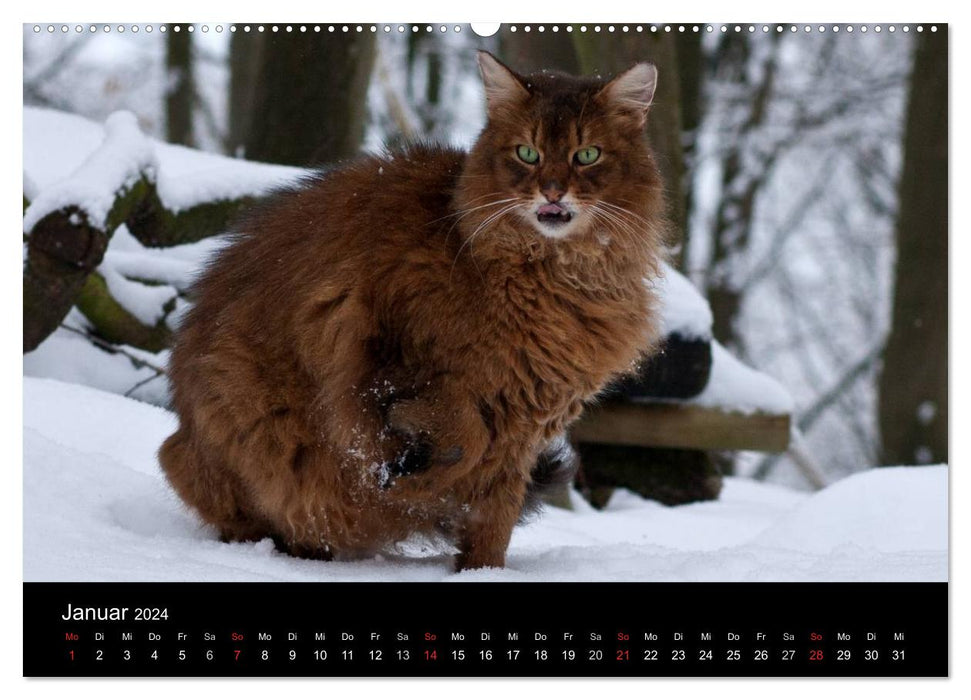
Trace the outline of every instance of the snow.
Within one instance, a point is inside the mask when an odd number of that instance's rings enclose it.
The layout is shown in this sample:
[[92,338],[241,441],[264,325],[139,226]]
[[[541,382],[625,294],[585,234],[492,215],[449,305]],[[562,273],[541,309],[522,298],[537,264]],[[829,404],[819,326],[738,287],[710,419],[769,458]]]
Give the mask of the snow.
[[110,267],[129,279],[133,277],[168,283],[180,291],[188,290],[200,270],[200,265],[195,265],[192,261],[176,259],[146,251],[108,250],[101,267]]
[[410,542],[398,553],[356,562],[321,562],[296,559],[276,552],[270,542],[223,544],[184,507],[165,482],[156,461],[156,449],[177,423],[166,410],[112,394],[50,379],[24,379],[24,580],[131,581],[195,580],[210,581],[548,581],[571,580],[714,581],[947,581],[946,467],[876,469],[864,472],[812,495],[729,477],[720,500],[669,508],[624,491],[617,492],[604,511],[596,511],[574,494],[572,511],[552,509],[514,532],[506,568],[453,573],[449,552],[430,551]]
[[[142,176],[153,179],[158,166],[151,140],[140,133],[135,116],[128,112],[116,112],[107,119],[104,126],[104,141],[69,175],[48,186],[40,185],[40,190],[24,214],[24,231],[30,232],[39,221],[52,212],[75,204],[86,214],[88,223],[96,229],[105,230],[108,216],[115,200],[116,193],[131,186]],[[27,178],[32,178],[30,171],[25,169]],[[25,154],[28,149],[25,141]]]
[[[84,337],[60,327],[34,351],[23,356],[23,372],[26,377],[49,378],[123,395],[130,391],[130,397],[157,405],[168,405],[168,388],[166,378],[157,376],[155,371],[144,365],[138,366],[128,357],[119,353],[110,353],[95,346]],[[122,350],[155,367],[165,368],[169,352],[165,351],[155,354],[133,347],[121,346]],[[73,309],[63,323],[68,326],[80,330],[87,329],[88,321],[77,311]]]
[[762,413],[779,415],[794,412],[794,402],[788,391],[772,377],[748,367],[732,355],[717,341],[711,340],[712,364],[709,382],[701,393],[686,403],[745,414]]
[[166,314],[165,305],[173,303],[178,291],[170,285],[148,285],[129,280],[110,265],[102,265],[98,270],[103,276],[112,297],[143,324],[149,326],[155,326]]
[[661,317],[665,335],[678,334],[687,339],[711,340],[712,313],[707,302],[697,289],[681,274],[665,263],[662,267],[662,276],[650,283],[662,301]]
[[252,196],[264,195],[277,188],[288,185],[309,174],[309,171],[299,168],[240,160],[203,152],[180,146],[161,143],[157,146],[162,167],[158,187],[159,196],[166,208],[176,213],[201,203]]
[[274,189],[293,183],[309,171],[299,168],[245,161],[157,141],[142,134],[133,115],[127,112],[117,112],[108,118],[104,127],[78,116],[48,109],[24,107],[24,175],[41,194],[44,206],[32,214],[33,204],[25,217],[24,230],[28,231],[42,215],[68,204],[83,204],[85,209],[92,205],[95,215],[110,204],[118,187],[140,167],[155,165],[155,181],[159,197],[166,209],[176,213],[200,203],[267,194]]
[[[948,522],[947,495],[948,484],[946,470],[940,467],[905,468],[901,467],[883,467],[853,475],[835,483],[793,511],[785,523],[759,539],[763,544],[781,546],[792,543],[807,551],[822,553],[838,547],[851,545],[864,549],[877,549],[888,552],[902,552],[926,550],[940,543],[939,534],[947,532]],[[939,479],[923,479],[924,470],[940,471]],[[837,523],[827,521],[826,514],[835,512],[844,514]]]

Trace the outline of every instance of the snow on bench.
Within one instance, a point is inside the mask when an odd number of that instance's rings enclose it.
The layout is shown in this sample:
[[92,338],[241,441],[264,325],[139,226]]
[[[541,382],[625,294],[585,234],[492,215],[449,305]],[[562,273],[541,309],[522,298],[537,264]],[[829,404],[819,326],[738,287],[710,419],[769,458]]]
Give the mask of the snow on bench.
[[625,391],[625,399],[609,401],[589,407],[581,419],[571,430],[571,436],[576,442],[703,450],[752,450],[768,452],[784,452],[789,446],[794,401],[783,386],[772,378],[745,365],[711,337],[712,315],[707,302],[693,285],[678,272],[665,265],[663,278],[653,282],[662,299],[662,320],[666,335],[708,342],[710,349],[710,368],[704,388],[689,398],[673,399],[654,396],[637,396],[634,390]]

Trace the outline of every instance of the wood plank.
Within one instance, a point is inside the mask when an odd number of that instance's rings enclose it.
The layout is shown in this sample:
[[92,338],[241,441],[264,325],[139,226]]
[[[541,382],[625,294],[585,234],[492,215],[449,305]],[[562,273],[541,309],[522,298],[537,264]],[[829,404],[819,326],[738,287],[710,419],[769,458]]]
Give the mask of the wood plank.
[[672,404],[642,404],[617,402],[588,407],[581,418],[571,429],[571,438],[576,442],[705,450],[751,450],[767,452],[783,452],[788,448],[790,437],[790,415],[755,414],[749,415],[690,405]]

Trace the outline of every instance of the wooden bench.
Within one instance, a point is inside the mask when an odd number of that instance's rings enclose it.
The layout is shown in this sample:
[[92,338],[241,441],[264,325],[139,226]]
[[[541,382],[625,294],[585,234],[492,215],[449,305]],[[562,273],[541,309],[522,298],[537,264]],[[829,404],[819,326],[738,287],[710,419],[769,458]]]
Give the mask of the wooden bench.
[[791,402],[786,391],[774,380],[742,364],[717,343],[705,338],[683,338],[675,334],[667,338],[665,350],[654,357],[634,375],[613,386],[598,402],[588,406],[580,420],[570,428],[570,440],[580,456],[581,469],[577,484],[594,505],[605,505],[615,487],[626,488],[663,503],[674,504],[717,498],[722,486],[722,471],[718,463],[721,453],[740,450],[776,453],[789,452],[793,440]]
[[789,448],[791,415],[787,414],[745,414],[689,404],[616,402],[589,407],[571,430],[572,441],[640,447],[700,450],[749,450],[773,453],[785,452]]

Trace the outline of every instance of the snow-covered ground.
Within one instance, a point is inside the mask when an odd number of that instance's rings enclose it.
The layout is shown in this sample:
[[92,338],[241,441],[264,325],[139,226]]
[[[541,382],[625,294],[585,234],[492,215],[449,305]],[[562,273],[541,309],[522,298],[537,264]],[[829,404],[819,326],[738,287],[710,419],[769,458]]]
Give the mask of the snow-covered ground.
[[[453,574],[450,555],[409,542],[398,555],[358,562],[322,563],[294,559],[275,552],[269,541],[253,544],[223,544],[185,509],[164,481],[154,455],[175,424],[175,416],[158,407],[168,404],[164,373],[168,355],[121,347],[109,354],[78,334],[88,323],[75,308],[60,328],[24,359],[25,426],[24,443],[25,580],[447,580],[947,580],[947,473],[945,467],[884,469],[858,474],[814,495],[731,478],[718,502],[668,508],[623,491],[616,493],[604,511],[595,511],[575,496],[573,511],[552,509],[514,534],[506,569]],[[300,176],[301,170],[246,162],[164,144],[141,135],[133,117],[115,114],[106,128],[82,118],[49,110],[24,110],[25,194],[33,201],[25,216],[25,227],[52,209],[74,201],[100,223],[115,189],[139,173],[152,172],[165,205],[176,211],[203,201],[258,194]],[[154,325],[165,302],[186,289],[221,241],[217,238],[162,250],[145,248],[122,226],[115,232],[99,271],[119,301],[144,323]],[[777,381],[745,366],[714,342],[712,376],[706,390],[691,402],[734,412],[791,413],[794,402]],[[705,300],[685,278],[668,268],[657,285],[665,330],[691,338],[711,338],[711,313]],[[179,307],[165,319],[173,327],[189,302],[178,296]]]
[[274,551],[272,543],[223,544],[188,512],[164,481],[154,453],[176,424],[174,416],[161,408],[75,384],[24,377],[24,579],[28,581],[290,580],[301,581],[375,580],[492,581],[630,580],[645,581],[942,581],[947,579],[947,471],[945,467],[887,468],[859,473],[813,495],[738,479],[727,479],[722,497],[715,502],[668,508],[626,492],[617,492],[604,511],[594,511],[576,496],[573,511],[551,509],[514,533],[506,569],[452,573],[449,554],[413,547],[406,553],[358,562],[318,562],[295,559]]

